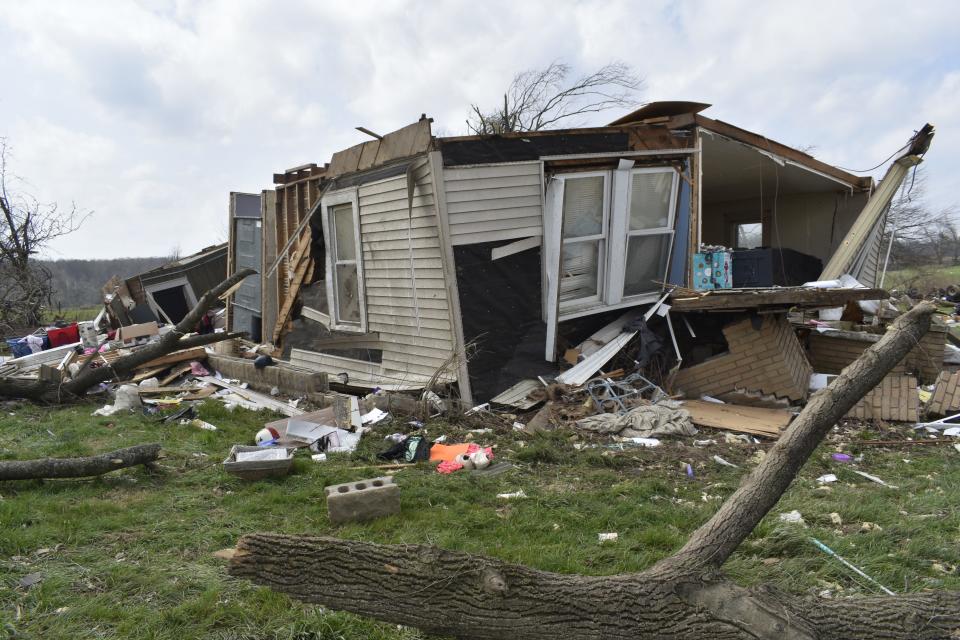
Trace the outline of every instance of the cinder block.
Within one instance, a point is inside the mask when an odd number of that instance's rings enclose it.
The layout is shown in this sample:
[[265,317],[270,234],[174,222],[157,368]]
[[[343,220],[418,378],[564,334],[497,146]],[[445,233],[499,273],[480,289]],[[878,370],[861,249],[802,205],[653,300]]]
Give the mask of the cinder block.
[[400,512],[400,488],[395,483],[393,477],[386,476],[325,487],[329,520],[334,524],[370,520]]

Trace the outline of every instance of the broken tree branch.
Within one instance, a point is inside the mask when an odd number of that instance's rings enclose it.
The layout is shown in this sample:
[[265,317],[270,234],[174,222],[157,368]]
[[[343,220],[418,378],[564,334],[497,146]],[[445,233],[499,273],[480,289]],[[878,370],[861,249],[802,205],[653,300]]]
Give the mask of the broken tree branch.
[[684,564],[692,568],[705,566],[720,567],[760,521],[779,500],[806,461],[829,431],[863,396],[879,384],[886,375],[919,341],[929,329],[930,317],[937,308],[931,303],[924,302],[916,306],[897,320],[880,340],[864,352],[862,356],[852,363],[825,389],[813,397],[768,452],[764,459],[738,489],[723,504],[713,517],[698,529],[679,552],[665,561],[671,565]]
[[754,472],[678,553],[641,573],[601,577],[553,574],[484,557],[418,545],[395,546],[325,538],[259,533],[242,537],[230,561],[229,572],[306,601],[436,633],[464,638],[565,638],[597,640],[601,638],[778,638],[804,640],[860,638],[919,639],[947,638],[960,629],[960,593],[946,592],[838,600],[810,600],[781,593],[771,587],[743,588],[725,579],[718,569],[777,501],[831,427],[890,371],[927,331],[934,306],[923,303],[900,318],[883,338],[869,349],[826,390],[815,396]]
[[15,480],[61,478],[72,478],[98,476],[118,469],[151,463],[157,459],[161,448],[160,444],[154,443],[134,446],[94,456],[71,458],[49,458],[30,460],[16,460],[0,461],[0,480]]

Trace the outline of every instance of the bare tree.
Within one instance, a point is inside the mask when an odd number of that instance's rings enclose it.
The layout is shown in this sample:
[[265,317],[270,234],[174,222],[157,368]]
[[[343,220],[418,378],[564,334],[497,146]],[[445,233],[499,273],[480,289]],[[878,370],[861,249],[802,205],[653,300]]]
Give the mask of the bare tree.
[[0,323],[8,332],[15,327],[40,325],[43,307],[49,304],[53,292],[51,272],[36,260],[37,254],[55,239],[73,232],[89,217],[90,213],[82,211],[72,204],[69,210],[61,210],[56,203],[44,204],[24,190],[23,181],[10,172],[8,164],[10,149],[5,138],[0,138],[0,234]]
[[943,247],[941,253],[946,256],[947,254],[951,259],[951,264],[955,266],[960,264],[960,230],[957,225],[956,220],[956,213],[955,209],[951,207],[942,211],[938,222],[939,228],[939,239]]
[[887,247],[892,237],[891,266],[895,268],[910,267],[914,268],[928,266],[939,267],[949,256],[956,265],[960,259],[960,231],[957,227],[957,212],[955,207],[947,207],[937,210],[931,207],[926,197],[927,175],[921,165],[904,183],[891,205],[887,215],[882,247]]
[[543,69],[523,71],[514,77],[503,97],[503,105],[491,110],[485,110],[475,104],[471,105],[471,113],[466,123],[469,130],[475,134],[498,134],[510,132],[535,131],[553,127],[564,120],[589,113],[599,112],[614,108],[635,106],[638,92],[643,86],[643,80],[634,74],[630,66],[621,62],[612,62],[587,75],[568,81],[571,70],[569,65],[555,61]]

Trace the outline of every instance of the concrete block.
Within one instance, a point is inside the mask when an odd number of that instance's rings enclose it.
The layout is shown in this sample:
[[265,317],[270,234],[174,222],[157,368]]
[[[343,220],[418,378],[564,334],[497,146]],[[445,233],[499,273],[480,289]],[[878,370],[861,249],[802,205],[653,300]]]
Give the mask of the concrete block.
[[329,520],[334,524],[370,520],[400,512],[400,487],[396,485],[393,477],[386,476],[325,487]]

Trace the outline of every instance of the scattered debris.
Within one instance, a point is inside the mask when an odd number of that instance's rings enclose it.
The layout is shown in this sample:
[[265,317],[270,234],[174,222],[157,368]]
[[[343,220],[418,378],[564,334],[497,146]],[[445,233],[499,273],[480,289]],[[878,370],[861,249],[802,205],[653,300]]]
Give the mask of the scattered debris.
[[801,512],[794,510],[786,513],[782,513],[778,516],[780,521],[792,524],[798,524],[806,527],[806,523],[803,518]]
[[896,595],[896,593],[885,587],[834,551],[829,547],[817,539],[811,537],[810,541],[822,551],[836,559],[849,569],[878,587],[885,593],[889,595]]
[[838,478],[835,474],[826,474],[817,478],[816,481],[819,484],[825,484],[837,482]]
[[793,413],[781,410],[753,407],[745,407],[727,404],[717,404],[700,400],[688,400],[683,402],[683,408],[689,412],[694,424],[705,427],[742,432],[772,438],[777,438],[793,417]]
[[637,437],[650,438],[668,436],[690,436],[696,433],[689,413],[683,408],[679,408],[664,403],[660,404],[644,405],[634,407],[622,415],[611,413],[602,413],[584,418],[576,422],[576,429],[598,434],[618,434],[624,438]]
[[246,480],[259,480],[287,476],[292,466],[295,449],[283,447],[271,447],[267,448],[256,446],[234,445],[223,463],[224,471]]
[[889,484],[877,477],[859,470],[850,469],[850,471],[867,479],[883,486],[892,489],[899,489],[899,487],[894,485]]
[[716,463],[726,467],[735,468],[739,468],[739,466],[728,461],[718,455],[714,455],[712,458]]
[[515,492],[509,493],[505,493],[497,494],[497,499],[504,499],[508,500],[513,499],[520,499],[527,498],[527,495],[522,489]]
[[24,576],[20,579],[18,584],[20,588],[28,589],[33,586],[40,583],[44,578],[43,574],[36,572],[38,573],[31,573]]
[[611,543],[618,541],[618,532],[610,532],[608,533],[598,533],[598,541],[600,544]]

